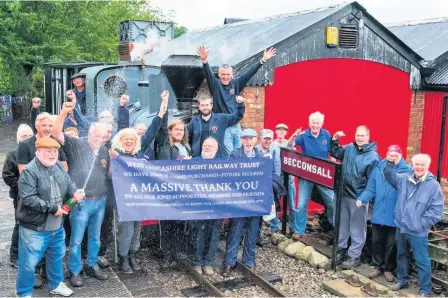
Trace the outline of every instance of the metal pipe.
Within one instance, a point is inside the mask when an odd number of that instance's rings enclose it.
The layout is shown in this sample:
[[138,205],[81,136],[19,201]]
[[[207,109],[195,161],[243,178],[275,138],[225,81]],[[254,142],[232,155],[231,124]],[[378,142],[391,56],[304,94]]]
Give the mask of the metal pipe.
[[[286,195],[283,196],[283,206],[282,211],[283,209],[282,224],[282,234],[285,235],[286,235],[287,220],[287,213],[289,189],[289,179],[290,175],[288,173],[284,172],[283,171],[284,177],[284,181],[283,181],[286,191]],[[295,197],[294,200],[295,202]]]
[[443,98],[442,119],[442,123],[440,140],[439,155],[438,166],[437,179],[439,183],[440,183],[442,175],[442,170],[444,154],[445,138],[446,117],[447,111],[447,107],[448,95],[447,95]]
[[118,253],[117,238],[116,221],[116,212],[114,208],[113,213],[113,222],[114,240],[114,259],[115,263],[118,263]]

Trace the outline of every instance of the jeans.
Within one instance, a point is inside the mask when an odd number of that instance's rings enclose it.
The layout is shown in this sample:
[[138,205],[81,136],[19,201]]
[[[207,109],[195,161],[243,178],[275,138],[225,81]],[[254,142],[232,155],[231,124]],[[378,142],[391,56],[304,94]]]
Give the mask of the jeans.
[[240,137],[242,129],[241,130],[241,126],[239,123],[235,125],[227,128],[225,132],[224,141],[225,152],[226,152],[229,156],[232,151],[241,147],[241,142]]
[[97,200],[84,200],[82,208],[75,207],[70,212],[71,237],[70,242],[70,251],[69,266],[71,273],[78,274],[82,271],[81,252],[81,245],[86,229],[88,230],[88,253],[86,262],[88,266],[92,267],[98,262],[98,254],[100,246],[100,239],[101,227],[105,211],[105,199],[104,197]]
[[259,222],[261,217],[258,216],[254,217],[250,217],[234,218],[230,219],[230,232],[227,240],[226,247],[226,251],[224,259],[224,265],[229,265],[233,267],[236,264],[238,251],[240,244],[241,237],[244,231],[244,245],[243,250],[242,263],[247,266],[251,267],[255,266],[255,251],[258,234],[260,227]]
[[28,229],[21,226],[19,228],[19,262],[16,285],[16,289],[18,297],[32,296],[33,292],[33,288],[35,281],[35,268],[45,253],[46,257],[46,272],[50,290],[57,288],[64,279],[63,266],[63,259],[65,255],[65,244],[64,240],[65,236],[64,229],[61,227],[54,231],[48,232],[40,232]]
[[351,244],[348,250],[348,256],[352,259],[356,259],[360,258],[362,250],[366,240],[368,204],[361,207],[356,207],[356,199],[345,197],[341,197],[341,208],[340,221],[338,246],[341,250],[347,248],[349,237],[351,240]]
[[396,267],[396,257],[397,253],[395,243],[396,231],[395,227],[386,226],[377,224],[372,224],[372,262],[375,267],[376,268],[382,271],[386,271],[393,272]]
[[[295,180],[293,176],[290,176],[288,192],[288,198],[289,218],[289,222],[290,232],[294,233],[298,231],[297,210],[296,201],[295,203],[296,193]],[[276,213],[276,217],[271,220],[270,223],[270,229],[273,231],[278,231],[280,226],[280,222],[277,214]]]
[[216,252],[218,248],[220,236],[220,230],[222,223],[222,219],[216,219],[214,220],[203,220],[192,223],[193,229],[193,235],[195,235],[195,249],[194,262],[195,266],[210,266],[214,259]]
[[[308,203],[315,183],[303,179],[299,179],[299,197],[298,208],[295,221],[297,224],[297,229],[295,232],[301,235],[305,233],[307,218]],[[316,186],[322,197],[326,207],[327,217],[330,223],[333,223],[334,203],[333,205],[334,194],[333,190],[320,185],[316,185]]]
[[141,222],[139,221],[128,221],[126,222],[121,222],[119,225],[119,248],[118,246],[120,256],[124,257],[129,255],[129,252],[135,254],[140,246]]
[[421,237],[400,233],[399,228],[397,228],[396,233],[397,255],[397,274],[398,282],[402,285],[408,284],[408,262],[409,250],[408,243],[413,253],[417,269],[420,288],[420,292],[424,294],[431,294],[431,265],[428,248],[428,237],[426,236]]

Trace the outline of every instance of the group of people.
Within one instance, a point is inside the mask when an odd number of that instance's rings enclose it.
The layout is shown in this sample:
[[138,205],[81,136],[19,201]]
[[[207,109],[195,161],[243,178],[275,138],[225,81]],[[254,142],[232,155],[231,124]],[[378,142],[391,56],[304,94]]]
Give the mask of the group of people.
[[[332,135],[323,128],[324,115],[317,111],[309,116],[309,130],[298,129],[287,139],[288,125],[281,123],[275,127],[276,139],[272,130],[263,128],[259,137],[254,129],[241,129],[240,123],[245,113],[244,98],[239,95],[248,81],[260,67],[276,54],[276,49],[265,50],[262,58],[238,77],[234,78],[230,65],[221,65],[216,79],[208,63],[208,50],[202,46],[198,49],[210,93],[197,95],[199,114],[191,119],[188,125],[181,120],[168,121],[168,108],[169,93],[165,90],[161,95],[161,107],[149,126],[141,123],[130,129],[129,124],[128,95],[121,96],[117,112],[117,122],[110,111],[102,111],[96,119],[87,117],[83,76],[78,74],[72,78],[75,88],[67,92],[67,100],[58,116],[38,112],[40,99],[33,99],[32,126],[21,124],[17,133],[18,147],[8,154],[3,171],[3,179],[11,187],[10,195],[14,200],[17,224],[14,230],[10,256],[12,265],[18,268],[16,293],[21,297],[32,296],[33,287],[42,286],[41,277],[47,278],[51,293],[68,297],[74,292],[64,284],[63,261],[67,246],[69,253],[68,264],[71,286],[83,286],[81,271],[100,280],[108,280],[108,274],[101,269],[110,265],[104,256],[112,234],[111,230],[116,200],[111,181],[110,160],[118,155],[149,160],[211,159],[216,158],[246,159],[259,157],[270,158],[273,164],[272,173],[273,201],[278,211],[282,194],[289,200],[289,229],[291,238],[297,241],[304,235],[307,221],[307,206],[313,187],[317,188],[324,202],[329,223],[334,223],[334,194],[332,190],[299,178],[297,205],[295,177],[290,177],[287,194],[284,188],[280,164],[280,147],[300,147],[303,153],[313,157],[342,160],[344,177],[341,215],[337,261],[343,268],[352,268],[360,265],[360,255],[366,239],[368,203],[375,197],[372,220],[373,230],[373,260],[375,268],[370,277],[374,278],[384,273],[388,280],[394,281],[393,273],[398,263],[396,290],[407,286],[408,243],[413,250],[419,273],[421,294],[430,294],[430,264],[428,250],[428,229],[443,216],[443,195],[439,184],[428,170],[430,163],[429,155],[418,154],[412,158],[413,168],[406,164],[397,145],[389,146],[385,159],[380,159],[375,142],[370,141],[370,132],[366,126],[358,126],[354,142],[341,146],[338,140],[345,135],[340,131]],[[187,247],[176,235],[181,235],[186,228],[191,229],[194,269],[200,274],[214,275],[212,263],[218,247],[223,220],[172,221],[159,221],[163,256],[161,266],[168,267]],[[256,245],[260,237],[261,217],[229,218],[225,256],[220,273],[226,277],[235,266],[242,237],[244,239],[242,263],[251,268],[256,267],[255,256]],[[120,271],[129,274],[142,268],[136,255],[140,245],[141,222],[119,222],[119,243]],[[274,233],[279,231],[279,221],[276,217],[270,221],[270,231]]]

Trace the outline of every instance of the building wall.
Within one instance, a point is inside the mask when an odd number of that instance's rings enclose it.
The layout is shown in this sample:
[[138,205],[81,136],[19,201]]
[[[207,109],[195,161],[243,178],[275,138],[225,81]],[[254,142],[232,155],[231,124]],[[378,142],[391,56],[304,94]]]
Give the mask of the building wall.
[[422,132],[424,113],[424,106],[425,96],[423,91],[414,91],[409,99],[411,108],[410,115],[407,147],[406,154],[407,160],[410,164],[412,156],[420,152],[421,148]]

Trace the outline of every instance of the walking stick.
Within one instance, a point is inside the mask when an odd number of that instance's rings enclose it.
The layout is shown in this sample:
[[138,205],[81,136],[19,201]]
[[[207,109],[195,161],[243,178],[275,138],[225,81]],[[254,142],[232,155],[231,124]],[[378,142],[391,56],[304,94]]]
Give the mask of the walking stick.
[[113,222],[114,240],[114,259],[115,263],[118,263],[118,255],[117,238],[116,221],[116,211],[114,208],[113,213]]

